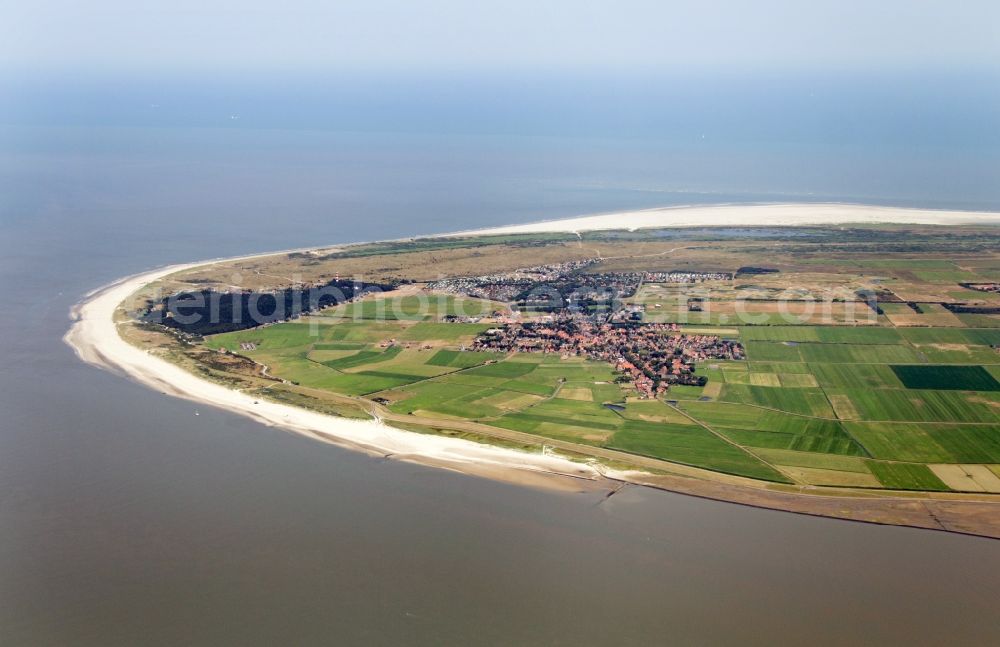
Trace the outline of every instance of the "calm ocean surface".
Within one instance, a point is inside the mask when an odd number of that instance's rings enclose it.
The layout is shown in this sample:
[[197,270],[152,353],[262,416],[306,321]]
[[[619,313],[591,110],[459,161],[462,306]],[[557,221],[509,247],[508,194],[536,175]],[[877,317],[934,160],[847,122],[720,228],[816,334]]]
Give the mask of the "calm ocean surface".
[[[565,132],[533,133],[530,115],[482,124],[388,128],[389,112],[358,121],[369,105],[359,102],[324,118],[359,126],[354,133],[303,115],[307,128],[284,130],[273,106],[256,117],[239,95],[193,116],[178,110],[163,120],[143,112],[162,98],[133,89],[119,95],[135,111],[100,112],[109,99],[77,100],[73,112],[41,92],[6,106],[0,134],[0,271],[5,305],[0,312],[0,642],[6,645],[93,644],[552,644],[614,642],[700,644],[991,643],[1000,631],[1000,542],[915,530],[855,524],[752,509],[632,488],[609,499],[537,491],[365,456],[320,444],[225,413],[171,398],[80,363],[62,342],[69,309],[83,294],[118,277],[168,263],[302,246],[430,233],[627,208],[735,201],[840,199],[906,205],[1000,209],[997,133],[974,136],[995,117],[996,99],[923,138],[907,137],[935,119],[933,104],[904,125],[882,113],[894,133],[865,146],[864,128],[849,128],[850,103],[799,124],[779,143],[769,134],[780,118],[756,119],[741,131],[735,113],[703,124],[706,137],[615,132],[614,117],[628,109],[574,113]],[[696,104],[682,114],[652,115],[690,134]],[[846,126],[848,135],[816,137],[825,120]],[[440,125],[450,118],[439,106],[423,107]],[[767,103],[743,107],[759,115]]]

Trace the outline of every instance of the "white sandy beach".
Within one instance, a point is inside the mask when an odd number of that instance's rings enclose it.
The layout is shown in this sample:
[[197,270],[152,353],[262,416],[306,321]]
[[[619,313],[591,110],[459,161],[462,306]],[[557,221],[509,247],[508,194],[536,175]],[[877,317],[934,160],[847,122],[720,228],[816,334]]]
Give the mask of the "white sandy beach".
[[[598,470],[559,457],[490,446],[469,441],[403,431],[378,422],[352,421],[255,398],[200,378],[171,363],[127,343],[120,336],[113,316],[119,304],[141,287],[170,274],[219,261],[210,261],[162,268],[126,278],[87,296],[73,311],[73,324],[64,338],[82,360],[97,366],[120,372],[164,393],[246,415],[262,422],[323,440],[397,458],[457,469],[464,472],[497,477],[515,467],[517,475],[506,474],[507,480],[531,480],[531,474],[562,474],[585,479],[600,479]],[[760,205],[660,209],[581,217],[557,221],[480,230],[476,233],[547,232],[673,226],[812,225],[838,223],[1000,224],[1000,214],[897,209],[840,205]]]
[[583,216],[557,220],[476,230],[461,233],[495,234],[592,231],[616,229],[636,229],[665,227],[736,226],[806,226],[852,224],[989,225],[1000,224],[1000,213],[986,212],[915,209],[829,203],[811,204],[780,204],[699,206],[659,208]]

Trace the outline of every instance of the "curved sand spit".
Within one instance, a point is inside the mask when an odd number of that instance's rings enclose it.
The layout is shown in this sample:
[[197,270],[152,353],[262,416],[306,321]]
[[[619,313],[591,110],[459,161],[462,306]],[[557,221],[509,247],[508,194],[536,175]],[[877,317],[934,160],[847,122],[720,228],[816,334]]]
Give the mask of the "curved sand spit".
[[[206,380],[122,340],[113,317],[118,305],[141,287],[169,274],[218,261],[209,261],[167,267],[128,277],[90,294],[71,312],[74,322],[64,339],[82,360],[99,367],[117,371],[165,393],[233,411],[266,423],[319,439],[376,453],[506,480],[533,481],[531,474],[553,473],[599,480],[603,471],[558,457],[485,445],[469,441],[403,431],[378,422],[348,420],[255,398]],[[809,225],[838,223],[887,222],[931,224],[1000,224],[1000,214],[897,209],[840,205],[756,205],[659,209],[583,217],[533,224],[480,230],[476,233],[500,233],[562,231],[702,225],[724,226],[763,225]]]
[[592,215],[520,225],[506,226],[460,233],[491,233],[496,234],[593,231],[615,229],[637,229],[659,227],[738,226],[809,226],[839,224],[867,224],[984,225],[1000,224],[1000,213],[988,212],[932,210],[829,203],[815,204],[792,203],[786,204],[734,205],[669,207]]

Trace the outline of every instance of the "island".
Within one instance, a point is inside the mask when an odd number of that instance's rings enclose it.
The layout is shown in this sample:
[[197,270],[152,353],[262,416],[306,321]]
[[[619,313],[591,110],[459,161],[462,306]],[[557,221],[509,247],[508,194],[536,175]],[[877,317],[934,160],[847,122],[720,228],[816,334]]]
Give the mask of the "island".
[[588,482],[641,485],[761,507],[841,518],[1000,537],[1000,215],[841,205],[742,205],[649,210],[419,238],[313,248],[169,267],[131,277],[95,292],[76,308],[67,341],[85,361],[121,371],[167,393],[222,407],[313,437],[390,456],[497,478],[556,479],[569,488]]

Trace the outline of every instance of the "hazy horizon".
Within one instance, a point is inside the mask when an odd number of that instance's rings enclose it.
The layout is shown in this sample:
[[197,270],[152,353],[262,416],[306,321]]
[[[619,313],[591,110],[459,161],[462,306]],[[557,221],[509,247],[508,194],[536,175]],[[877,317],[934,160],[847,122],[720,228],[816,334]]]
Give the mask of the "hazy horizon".
[[790,0],[715,0],[711,2],[635,0],[612,2],[562,0],[493,2],[370,0],[360,3],[303,0],[290,4],[256,0],[203,2],[179,0],[166,4],[105,0],[83,4],[69,0],[40,0],[30,3],[3,2],[0,34],[2,69],[35,71],[52,69],[174,72],[214,70],[255,74],[278,71],[511,71],[633,70],[719,72],[738,70],[830,70],[919,69],[930,64],[953,68],[1000,67],[1000,4],[986,0],[974,0],[957,7],[940,0],[817,0],[807,3]]

